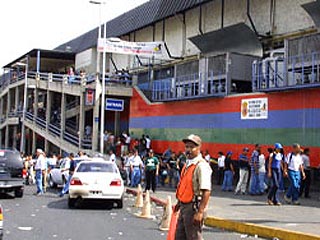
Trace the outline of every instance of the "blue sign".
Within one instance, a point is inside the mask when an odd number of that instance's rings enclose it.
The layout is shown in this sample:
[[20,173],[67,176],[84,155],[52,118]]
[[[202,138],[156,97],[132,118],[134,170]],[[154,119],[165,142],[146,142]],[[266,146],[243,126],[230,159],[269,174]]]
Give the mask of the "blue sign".
[[106,100],[106,104],[105,109],[109,111],[123,111],[124,109],[124,100],[108,98]]
[[94,119],[96,123],[97,122],[98,124],[99,120],[99,117],[95,117]]

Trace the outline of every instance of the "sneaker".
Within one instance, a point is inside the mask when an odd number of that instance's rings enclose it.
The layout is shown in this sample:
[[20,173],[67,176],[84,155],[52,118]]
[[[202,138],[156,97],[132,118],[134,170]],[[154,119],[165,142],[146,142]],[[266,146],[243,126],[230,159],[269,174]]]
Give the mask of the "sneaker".
[[44,193],[40,192],[35,195],[37,196],[42,196],[43,194]]
[[58,196],[59,197],[63,197],[65,195],[63,193],[59,193]]
[[287,204],[291,204],[292,203],[291,199],[290,199],[285,195],[284,194],[284,199]]
[[267,200],[267,204],[271,206],[275,204],[269,199]]
[[295,201],[294,200],[293,205],[301,205],[299,201]]
[[283,205],[279,202],[273,204],[276,206],[280,206]]
[[241,192],[242,195],[246,195],[246,192]]
[[235,195],[239,195],[239,191],[235,191],[234,194]]

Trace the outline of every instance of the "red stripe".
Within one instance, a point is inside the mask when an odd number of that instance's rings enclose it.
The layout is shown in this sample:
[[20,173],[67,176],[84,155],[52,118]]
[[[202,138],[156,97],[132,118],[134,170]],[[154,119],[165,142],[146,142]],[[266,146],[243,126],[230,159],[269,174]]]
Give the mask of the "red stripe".
[[[242,153],[242,149],[246,147],[250,148],[250,152],[254,150],[254,145],[246,144],[248,145],[240,144],[233,144],[213,143],[203,143],[202,148],[204,152],[207,148],[212,158],[218,158],[218,152],[221,151],[225,154],[229,151],[233,151],[233,155],[232,159],[238,159],[239,155]],[[152,146],[153,150],[157,153],[162,153],[170,146],[172,150],[177,153],[180,151],[184,151],[184,144],[179,141],[172,141],[152,140]],[[318,167],[320,164],[320,147],[309,147],[310,151],[310,155],[311,163],[312,167]],[[262,151],[266,156],[268,155],[267,148],[272,147],[270,148],[274,147],[270,145],[261,145]],[[291,146],[285,146],[284,149],[286,153],[291,151]],[[303,146],[306,147],[308,146]]]
[[159,104],[148,105],[135,89],[130,104],[130,117],[162,116],[186,115],[195,114],[208,114],[221,113],[240,112],[241,104],[242,99],[262,97],[268,97],[269,101],[269,110],[292,110],[299,109],[320,108],[320,89],[309,89],[305,90],[299,90],[287,92],[262,94],[248,94],[239,96],[233,96],[222,98],[214,98],[197,100],[181,101],[177,101]]

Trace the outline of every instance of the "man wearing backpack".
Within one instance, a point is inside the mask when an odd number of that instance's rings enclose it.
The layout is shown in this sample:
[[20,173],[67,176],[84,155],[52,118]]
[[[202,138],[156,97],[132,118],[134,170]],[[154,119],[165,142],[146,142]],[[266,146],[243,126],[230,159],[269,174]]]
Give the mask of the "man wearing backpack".
[[300,189],[301,179],[301,173],[303,181],[306,177],[303,166],[303,163],[301,153],[301,148],[299,144],[294,144],[292,153],[289,153],[286,159],[284,175],[289,177],[290,182],[290,186],[287,193],[284,197],[284,199],[288,204],[292,203],[295,205],[300,205],[300,202],[298,201]]

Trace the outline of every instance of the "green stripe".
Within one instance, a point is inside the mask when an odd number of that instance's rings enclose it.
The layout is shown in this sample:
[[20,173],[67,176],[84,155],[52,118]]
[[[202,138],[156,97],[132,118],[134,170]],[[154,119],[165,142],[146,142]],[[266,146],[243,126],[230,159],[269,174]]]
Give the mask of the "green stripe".
[[188,135],[193,133],[200,135],[204,142],[235,144],[252,144],[256,143],[267,144],[273,144],[276,142],[280,142],[285,145],[290,145],[296,142],[306,146],[320,147],[320,128],[314,129],[243,129],[168,129],[153,129],[131,128],[130,131],[134,137],[138,137],[144,134],[150,135],[151,138],[156,140],[173,141],[179,141]]

